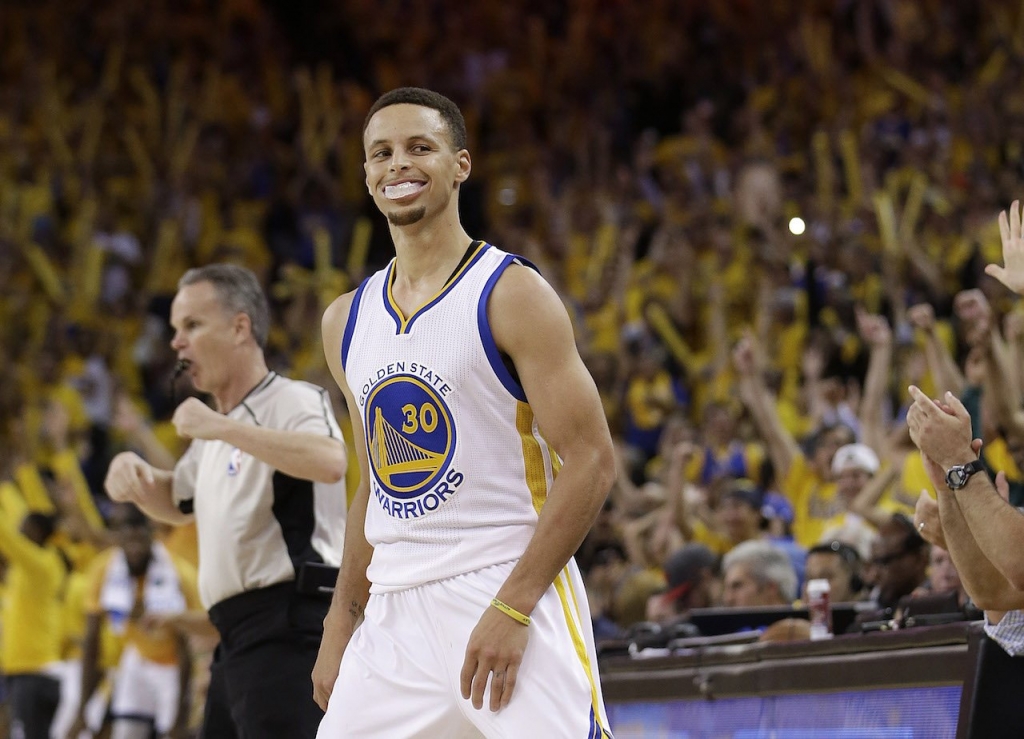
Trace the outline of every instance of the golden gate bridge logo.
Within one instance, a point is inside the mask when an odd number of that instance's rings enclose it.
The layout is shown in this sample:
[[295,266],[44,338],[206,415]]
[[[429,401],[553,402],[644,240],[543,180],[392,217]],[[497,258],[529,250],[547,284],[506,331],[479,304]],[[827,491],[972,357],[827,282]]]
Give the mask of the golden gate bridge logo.
[[371,469],[383,489],[396,497],[409,498],[429,491],[445,469],[454,451],[455,433],[449,410],[440,396],[431,386],[415,376],[397,375],[384,381],[371,392],[366,403],[366,424],[368,455]]

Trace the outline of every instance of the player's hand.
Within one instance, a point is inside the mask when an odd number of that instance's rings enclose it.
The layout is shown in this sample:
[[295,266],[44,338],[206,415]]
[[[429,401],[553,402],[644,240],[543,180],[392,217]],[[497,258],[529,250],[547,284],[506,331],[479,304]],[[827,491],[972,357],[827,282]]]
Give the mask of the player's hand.
[[495,712],[508,705],[514,692],[519,667],[524,656],[529,637],[529,627],[519,623],[495,608],[488,606],[470,636],[461,675],[461,690],[463,698],[471,700],[474,707],[479,710],[483,707],[484,691],[490,678],[490,710]]
[[179,436],[186,438],[207,440],[220,438],[224,424],[228,419],[223,415],[212,409],[197,398],[192,397],[187,399],[178,406],[172,418],[173,423]]
[[109,465],[104,484],[104,488],[111,499],[116,502],[138,502],[146,499],[149,494],[155,491],[155,479],[153,468],[136,454],[132,452],[122,452],[115,456]]
[[313,699],[322,711],[326,711],[339,671],[342,658],[351,636],[325,626],[324,633],[313,670],[311,676],[313,687]]
[[1021,211],[1019,201],[1015,200],[1010,206],[1009,215],[1005,211],[1000,213],[998,220],[1002,244],[1002,252],[1004,267],[994,264],[986,265],[985,270],[986,274],[998,280],[1011,290],[1019,294],[1024,293],[1024,240],[1021,236]]

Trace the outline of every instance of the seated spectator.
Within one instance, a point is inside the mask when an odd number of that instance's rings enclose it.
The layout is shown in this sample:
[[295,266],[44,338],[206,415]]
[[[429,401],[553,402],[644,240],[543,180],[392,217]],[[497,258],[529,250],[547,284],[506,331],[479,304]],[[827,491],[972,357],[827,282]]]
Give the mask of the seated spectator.
[[797,592],[797,576],[787,554],[767,541],[754,540],[741,544],[726,554],[723,560],[724,583],[723,588],[723,605],[730,607],[751,607],[789,605],[795,600]]
[[[808,581],[814,579],[827,579],[830,584],[830,599],[832,603],[854,602],[863,599],[865,587],[862,577],[862,560],[857,549],[842,541],[833,541],[817,545],[808,551],[806,562],[806,577]],[[803,600],[807,602],[806,582],[804,586]]]
[[881,528],[879,537],[873,545],[871,564],[875,571],[875,586],[874,599],[885,618],[893,616],[901,598],[909,595],[926,580],[929,558],[928,543],[918,535],[912,521],[902,514],[894,514],[889,522]]
[[648,620],[665,624],[682,620],[691,609],[709,607],[717,603],[720,587],[718,576],[718,560],[714,553],[704,545],[691,542],[672,553],[664,563],[665,589],[648,599],[647,614]]

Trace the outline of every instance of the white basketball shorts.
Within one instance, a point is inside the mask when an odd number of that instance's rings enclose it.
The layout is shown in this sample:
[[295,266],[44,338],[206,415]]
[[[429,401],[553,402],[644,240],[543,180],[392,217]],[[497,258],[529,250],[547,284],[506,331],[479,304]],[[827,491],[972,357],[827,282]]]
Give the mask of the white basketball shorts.
[[510,703],[496,713],[489,710],[489,688],[485,691],[483,709],[477,710],[461,696],[460,677],[469,636],[516,563],[509,562],[411,589],[371,595],[363,619],[349,643],[317,739],[385,739],[498,737],[533,737],[537,739],[611,739],[599,681],[589,609],[581,576],[572,560],[532,611],[528,644]]

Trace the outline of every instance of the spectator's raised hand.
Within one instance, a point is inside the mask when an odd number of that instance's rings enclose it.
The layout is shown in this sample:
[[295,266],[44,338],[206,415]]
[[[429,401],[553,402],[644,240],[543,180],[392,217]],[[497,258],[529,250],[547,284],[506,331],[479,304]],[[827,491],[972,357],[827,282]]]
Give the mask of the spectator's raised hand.
[[858,331],[862,339],[871,347],[884,347],[892,344],[892,331],[887,319],[881,315],[868,313],[859,307],[856,312],[856,318]]
[[42,428],[44,436],[56,450],[63,450],[67,448],[69,440],[70,417],[66,408],[61,402],[53,400],[48,403],[44,412]]
[[1021,215],[1020,202],[1016,200],[1010,205],[1009,214],[1005,211],[1001,212],[998,219],[1002,244],[1003,260],[1004,265],[989,264],[985,268],[985,273],[998,280],[1011,290],[1019,294],[1024,293],[1024,242],[1021,235]]
[[757,367],[756,354],[753,339],[748,335],[746,335],[736,343],[732,353],[733,362],[737,372],[742,376],[748,377],[754,375],[757,371]]
[[125,434],[132,435],[138,432],[141,428],[145,426],[145,420],[132,400],[127,394],[121,393],[116,397],[113,419],[112,418],[114,427]]

